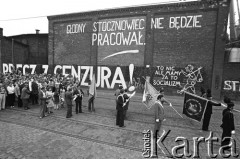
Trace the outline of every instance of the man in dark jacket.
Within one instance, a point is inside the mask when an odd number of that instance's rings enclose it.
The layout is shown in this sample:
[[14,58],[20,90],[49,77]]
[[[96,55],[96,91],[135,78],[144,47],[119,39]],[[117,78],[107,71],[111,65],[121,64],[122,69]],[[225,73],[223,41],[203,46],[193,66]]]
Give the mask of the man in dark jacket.
[[122,85],[119,85],[118,89],[115,91],[114,95],[116,98],[116,109],[117,107],[117,99],[120,94],[120,90],[123,89]]
[[[232,112],[234,105],[234,103],[233,102],[227,103],[227,108],[223,110],[222,115],[223,116],[222,119],[222,123],[221,128],[223,129],[222,136],[222,140],[221,145],[222,147],[228,145],[229,145],[231,137],[232,134],[236,134],[235,133],[234,116]],[[223,150],[226,150],[231,147],[224,147]]]
[[65,99],[67,107],[67,113],[66,118],[71,118],[72,116],[72,104],[73,96],[71,90],[72,92],[72,88],[70,86],[65,94]]
[[211,118],[212,112],[212,106],[221,106],[221,103],[216,103],[212,101],[211,89],[210,91],[208,88],[207,93],[207,95],[206,96],[209,101],[208,100],[207,104],[203,120],[202,129],[204,131],[208,131],[209,123]]
[[28,83],[25,83],[24,89],[23,87],[21,94],[21,98],[23,103],[23,106],[25,110],[30,109],[28,106],[28,102],[30,95],[31,92],[28,90]]
[[75,99],[76,107],[75,112],[76,110],[76,114],[81,113],[82,113],[82,98],[84,94],[82,90],[81,88],[80,90],[80,85],[76,88],[75,89],[73,93],[74,99]]
[[124,103],[126,103],[124,107],[123,108],[123,113],[124,119],[126,119],[126,115],[128,108],[130,100],[129,99],[129,95],[127,93],[128,90],[126,89],[124,89],[124,94],[123,95],[124,99]]
[[116,125],[118,125],[120,127],[125,127],[124,124],[124,117],[123,113],[124,109],[123,107],[124,103],[124,99],[123,95],[124,91],[122,88],[120,91],[120,95],[118,95],[117,100],[117,110]]
[[32,103],[32,105],[37,104],[38,104],[38,92],[39,94],[38,89],[38,85],[35,81],[34,79],[31,84],[32,84],[32,90],[31,94],[32,98],[31,97]]

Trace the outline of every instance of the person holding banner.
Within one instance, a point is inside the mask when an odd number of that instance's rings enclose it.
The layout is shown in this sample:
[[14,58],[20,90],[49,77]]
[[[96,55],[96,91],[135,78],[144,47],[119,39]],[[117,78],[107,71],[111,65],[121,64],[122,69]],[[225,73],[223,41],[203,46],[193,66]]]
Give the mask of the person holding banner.
[[223,110],[222,115],[223,116],[222,119],[222,123],[220,127],[223,129],[222,136],[221,146],[223,147],[224,146],[223,150],[226,150],[231,147],[226,145],[229,145],[231,136],[232,134],[236,134],[235,133],[234,116],[232,112],[234,105],[234,103],[232,102],[228,103],[227,104],[227,108]]
[[[163,107],[161,99],[163,98],[163,96],[161,93],[159,96],[158,94],[157,100],[156,100],[154,105],[153,106],[155,114],[154,129],[153,136],[156,141],[157,140],[158,135],[159,137],[159,132],[161,128],[162,124],[163,121],[165,120],[164,107]],[[155,150],[154,148],[155,153],[153,154],[157,155],[157,147],[154,143],[155,147]],[[155,144],[156,142],[155,140]]]
[[209,89],[207,90],[207,94],[206,96],[208,100],[204,115],[202,127],[203,132],[204,131],[208,131],[209,123],[211,118],[212,112],[212,106],[221,106],[221,103],[216,103],[212,101],[212,99],[211,90]]
[[160,95],[162,95],[161,100],[160,100],[163,105],[164,102],[170,105],[171,107],[172,105],[169,101],[164,98],[164,89],[162,87],[159,92],[160,92]]

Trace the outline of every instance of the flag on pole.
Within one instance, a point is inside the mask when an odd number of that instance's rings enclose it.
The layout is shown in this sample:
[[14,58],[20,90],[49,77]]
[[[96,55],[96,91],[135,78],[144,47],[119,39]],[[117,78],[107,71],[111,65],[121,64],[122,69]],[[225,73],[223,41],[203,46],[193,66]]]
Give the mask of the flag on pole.
[[150,109],[155,103],[159,94],[159,93],[149,82],[145,81],[145,88],[144,90],[142,102],[145,104],[148,109]]
[[199,122],[201,122],[202,119],[205,112],[206,107],[207,105],[208,100],[204,98],[198,96],[187,92],[185,92],[184,102],[183,107],[183,114],[184,114],[188,117]]
[[96,89],[96,85],[95,74],[93,74],[93,76],[89,89],[89,94],[94,97],[98,96],[97,95]]

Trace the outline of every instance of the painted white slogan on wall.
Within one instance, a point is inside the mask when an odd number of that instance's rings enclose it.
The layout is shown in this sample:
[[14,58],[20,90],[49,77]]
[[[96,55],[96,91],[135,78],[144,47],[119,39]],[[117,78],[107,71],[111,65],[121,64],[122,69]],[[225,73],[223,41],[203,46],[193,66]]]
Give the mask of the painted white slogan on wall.
[[[110,46],[119,45],[145,45],[142,32],[145,30],[145,26],[146,20],[143,18],[135,18],[133,19],[129,17],[124,19],[102,20],[98,22],[93,22],[92,45],[96,42],[98,46],[102,46],[106,45]],[[168,28],[172,29],[191,28],[200,28],[202,27],[201,23],[202,15],[190,15],[188,16],[181,16],[169,17],[168,22]],[[67,25],[66,30],[66,34],[77,34],[85,32],[86,23],[79,23],[75,24],[71,24]],[[157,18],[151,18],[151,29],[164,29],[163,23],[166,17],[159,17]]]
[[[102,67],[98,66],[97,69],[98,74],[97,75],[97,81],[96,86],[98,87],[112,89],[117,85],[122,84],[125,89],[126,87],[126,82],[123,75],[122,71],[120,67],[116,67],[113,73],[109,67],[103,66]],[[77,70],[76,68],[70,65],[56,65],[53,70],[54,70],[53,73],[56,74],[59,72],[63,74],[64,76],[68,76],[69,74],[66,72],[70,72],[70,75],[71,75],[77,78],[81,81],[81,85],[84,86],[88,86],[88,81],[89,77],[91,79],[93,75],[93,66],[77,66]],[[16,64],[15,68],[13,64],[7,64],[3,63],[3,73],[11,72],[14,68],[18,69],[18,68],[22,69],[22,73],[25,75],[28,71],[30,74],[34,74],[36,72],[36,68],[38,65],[33,64],[27,65],[29,64],[22,65],[24,64]],[[47,74],[48,72],[49,66],[47,65],[41,65],[42,69],[43,69],[43,73]],[[110,79],[111,75],[113,77],[111,81]]]
[[[202,15],[193,15],[195,16],[190,15],[188,16],[182,16],[170,17],[169,19],[169,23],[168,27],[171,29],[191,28],[200,28],[202,27],[200,21],[202,17]],[[151,28],[158,29],[164,29],[163,22],[165,18],[163,17],[160,17],[156,18],[151,18]]]
[[224,80],[224,85],[223,89],[228,91],[239,92],[240,92],[240,81],[236,81],[226,80],[225,82]]

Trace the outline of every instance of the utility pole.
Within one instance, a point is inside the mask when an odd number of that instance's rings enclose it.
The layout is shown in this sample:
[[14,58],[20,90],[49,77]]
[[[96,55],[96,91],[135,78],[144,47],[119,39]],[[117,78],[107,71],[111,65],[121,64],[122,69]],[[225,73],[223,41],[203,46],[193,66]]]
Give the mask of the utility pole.
[[240,14],[239,1],[237,0],[236,3],[237,1],[237,5],[238,15],[238,25],[240,25]]
[[14,64],[14,39],[12,37],[12,64]]

